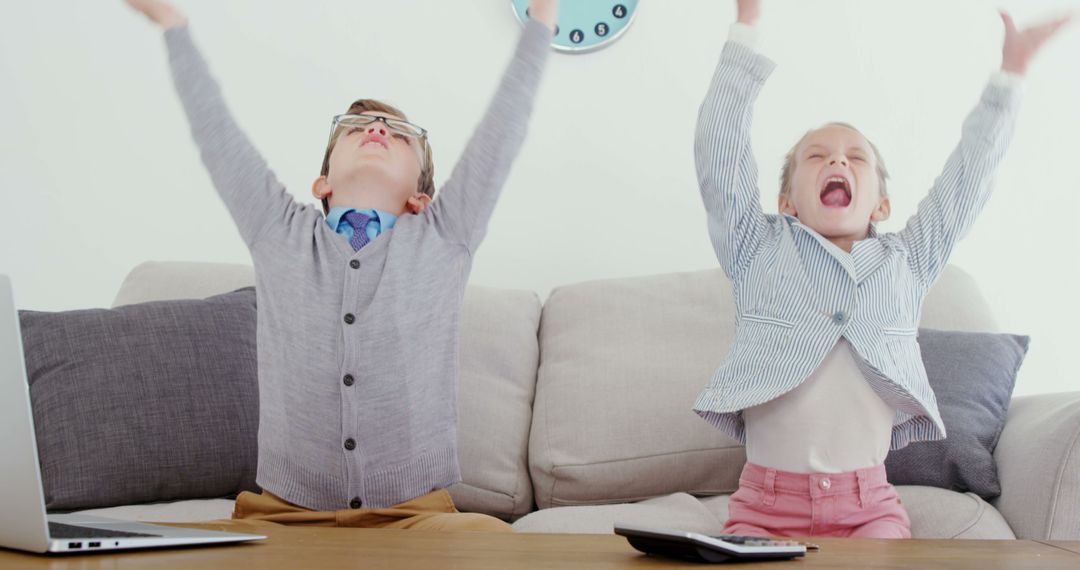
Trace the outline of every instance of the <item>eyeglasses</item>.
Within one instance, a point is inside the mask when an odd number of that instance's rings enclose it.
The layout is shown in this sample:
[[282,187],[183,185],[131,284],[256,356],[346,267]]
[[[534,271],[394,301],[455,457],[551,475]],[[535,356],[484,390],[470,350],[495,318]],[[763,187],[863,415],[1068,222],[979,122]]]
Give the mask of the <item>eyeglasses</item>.
[[333,117],[333,130],[336,131],[339,127],[350,128],[354,127],[361,128],[366,127],[376,122],[381,122],[385,124],[388,129],[396,133],[405,135],[420,139],[426,139],[427,134],[426,130],[416,125],[403,120],[376,115],[362,114],[344,114]]
[[341,114],[333,117],[331,131],[328,146],[334,143],[335,136],[339,133],[339,129],[365,128],[377,122],[382,122],[391,132],[408,137],[424,144],[413,145],[422,164],[424,160],[424,153],[423,149],[427,140],[427,130],[416,125],[403,120],[376,115],[364,114]]

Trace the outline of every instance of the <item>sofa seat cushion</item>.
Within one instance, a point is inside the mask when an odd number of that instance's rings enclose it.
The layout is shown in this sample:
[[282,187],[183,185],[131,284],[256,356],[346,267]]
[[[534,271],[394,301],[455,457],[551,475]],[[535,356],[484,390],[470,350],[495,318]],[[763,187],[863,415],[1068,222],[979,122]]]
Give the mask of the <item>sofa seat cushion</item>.
[[234,499],[209,499],[187,500],[169,502],[127,505],[104,508],[83,510],[76,513],[125,520],[146,522],[181,523],[193,523],[225,519],[230,519],[233,511]]
[[[710,534],[720,533],[728,515],[729,494],[699,499],[684,493],[676,493],[636,503],[549,508],[533,512],[515,522],[513,526],[517,532],[581,533],[611,533],[615,522],[637,525],[675,528]],[[1011,539],[1016,538],[1001,515],[990,505],[972,493],[959,493],[931,487],[913,486],[898,486],[898,491],[908,510],[914,538]],[[197,522],[231,518],[234,501],[223,499],[206,499],[135,505],[79,511],[79,513],[120,519],[153,522]]]
[[1005,539],[1014,539],[1015,535],[1001,514],[991,505],[972,492],[961,493],[935,487],[906,485],[896,487],[911,517],[913,538]]
[[715,535],[721,531],[722,523],[700,500],[686,493],[676,493],[635,503],[604,505],[558,507],[536,511],[518,520],[513,526],[516,532],[588,533],[611,534],[615,523],[621,523],[642,526],[670,528]]

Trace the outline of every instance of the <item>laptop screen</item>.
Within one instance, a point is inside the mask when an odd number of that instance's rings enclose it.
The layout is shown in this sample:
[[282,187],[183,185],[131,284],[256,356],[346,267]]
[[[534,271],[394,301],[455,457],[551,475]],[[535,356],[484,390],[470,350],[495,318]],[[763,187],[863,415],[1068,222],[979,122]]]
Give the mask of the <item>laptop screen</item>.
[[15,305],[11,282],[8,276],[0,274],[0,504],[4,505],[4,513],[0,520],[0,546],[43,552],[49,544],[44,498],[33,423],[18,314]]

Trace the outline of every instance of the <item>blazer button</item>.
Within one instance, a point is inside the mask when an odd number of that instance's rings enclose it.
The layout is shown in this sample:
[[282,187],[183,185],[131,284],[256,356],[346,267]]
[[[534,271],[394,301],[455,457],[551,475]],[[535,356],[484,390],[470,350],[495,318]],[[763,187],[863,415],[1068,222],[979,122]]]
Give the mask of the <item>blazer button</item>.
[[355,497],[349,502],[349,507],[355,509],[361,508],[362,504],[361,498]]
[[352,386],[354,383],[354,378],[351,374],[346,374],[343,378],[343,382],[345,386]]
[[355,317],[352,313],[347,313],[344,317],[344,322],[347,324],[353,324],[355,321]]
[[359,269],[360,267],[360,263],[359,261],[354,259],[349,262],[350,267],[354,269]]
[[353,438],[349,438],[345,440],[344,444],[344,448],[347,450],[351,451],[355,449],[356,447],[356,443],[354,439]]

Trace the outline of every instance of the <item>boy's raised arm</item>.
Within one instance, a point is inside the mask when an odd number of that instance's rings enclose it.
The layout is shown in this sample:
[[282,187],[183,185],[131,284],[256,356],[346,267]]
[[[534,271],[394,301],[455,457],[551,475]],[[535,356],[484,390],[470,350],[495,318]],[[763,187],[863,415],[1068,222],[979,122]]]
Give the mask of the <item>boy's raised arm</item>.
[[484,115],[447,181],[426,213],[445,235],[461,244],[471,251],[475,251],[483,237],[490,217],[513,162],[524,140],[536,93],[550,49],[550,42],[557,18],[558,0],[531,0],[529,9],[530,20],[525,27],[512,59]]
[[186,16],[169,3],[158,0],[126,0],[129,5],[163,28],[175,87],[180,98],[204,164],[247,245],[253,247],[265,229],[277,222],[283,222],[299,207],[234,120],[208,67],[189,35]]
[[707,214],[708,229],[719,262],[729,277],[737,281],[764,240],[767,224],[760,205],[756,163],[752,155],[750,136],[754,101],[775,64],[752,49],[754,30],[760,11],[760,2],[756,0],[738,0],[738,23],[732,26],[729,40],[725,45],[706,97],[700,109],[695,138],[695,160],[700,191]]
[[949,157],[942,172],[905,227],[899,234],[910,252],[909,260],[915,272],[927,287],[935,281],[944,267],[956,243],[965,235],[988,200],[992,189],[994,176],[1011,139],[1020,100],[1020,82],[1034,56],[1045,42],[1070,20],[1068,16],[1018,31],[1009,15],[1002,11],[1005,33],[1001,70],[992,77],[976,106],[964,121],[960,141]]

